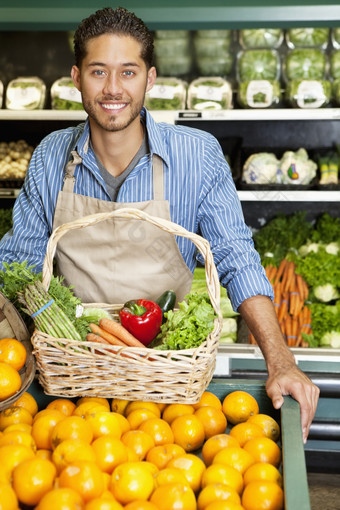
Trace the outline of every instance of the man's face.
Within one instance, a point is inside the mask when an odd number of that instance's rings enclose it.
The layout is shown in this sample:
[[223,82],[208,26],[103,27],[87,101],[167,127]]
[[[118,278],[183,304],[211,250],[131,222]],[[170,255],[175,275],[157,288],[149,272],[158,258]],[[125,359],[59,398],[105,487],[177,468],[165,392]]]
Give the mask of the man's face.
[[90,118],[91,125],[96,124],[106,131],[114,132],[124,130],[137,119],[139,120],[139,115],[144,103],[145,93],[152,88],[156,77],[156,71],[153,67],[147,72],[146,65],[140,55],[141,51],[140,43],[130,36],[119,36],[111,34],[105,34],[90,40],[87,44],[87,54],[82,63],[80,69],[74,65],[71,73],[75,86],[81,91],[84,108]]

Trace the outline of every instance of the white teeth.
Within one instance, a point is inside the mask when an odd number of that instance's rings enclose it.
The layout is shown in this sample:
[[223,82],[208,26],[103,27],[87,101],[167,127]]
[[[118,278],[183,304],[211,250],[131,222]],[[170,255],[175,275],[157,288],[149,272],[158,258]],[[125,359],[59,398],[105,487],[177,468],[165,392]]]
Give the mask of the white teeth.
[[102,106],[107,109],[116,110],[117,110],[125,106],[124,102],[123,104],[103,104]]

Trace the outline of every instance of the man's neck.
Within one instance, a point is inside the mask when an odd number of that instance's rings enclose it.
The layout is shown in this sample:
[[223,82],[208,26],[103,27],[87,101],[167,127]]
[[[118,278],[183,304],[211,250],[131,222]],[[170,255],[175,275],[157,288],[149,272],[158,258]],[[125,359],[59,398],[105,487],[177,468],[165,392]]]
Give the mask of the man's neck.
[[109,173],[116,177],[120,175],[127,167],[138,151],[143,141],[144,133],[144,128],[138,117],[135,122],[122,131],[111,132],[95,129],[91,131],[91,143],[97,157]]

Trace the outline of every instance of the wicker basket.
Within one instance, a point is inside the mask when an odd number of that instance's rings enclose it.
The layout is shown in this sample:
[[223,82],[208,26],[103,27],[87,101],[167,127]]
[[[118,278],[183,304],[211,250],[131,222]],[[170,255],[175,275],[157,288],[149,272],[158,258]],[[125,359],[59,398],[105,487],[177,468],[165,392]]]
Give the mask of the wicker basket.
[[[55,338],[36,330],[31,338],[36,359],[40,383],[47,394],[66,397],[95,396],[133,400],[144,400],[168,403],[193,403],[198,401],[212,378],[214,371],[221,327],[220,296],[220,286],[216,270],[208,241],[169,221],[151,216],[139,210],[131,208],[124,208],[108,213],[94,214],[60,226],[53,232],[48,244],[43,270],[43,285],[48,289],[52,273],[53,260],[58,240],[67,232],[95,224],[109,218],[136,219],[146,221],[171,234],[188,238],[194,243],[205,259],[207,286],[212,305],[217,315],[212,332],[200,346],[194,349],[163,351],[148,348],[124,347],[65,339]],[[104,308],[114,313],[118,311],[122,305],[96,304],[95,306]]]
[[34,378],[36,370],[36,366],[34,357],[32,353],[32,346],[29,332],[23,320],[13,304],[0,292],[0,338],[14,338],[20,341],[25,346],[27,354],[25,365],[20,371],[21,381],[21,387],[19,391],[7,399],[0,402],[0,411],[9,407],[14,404],[17,399],[27,390]]

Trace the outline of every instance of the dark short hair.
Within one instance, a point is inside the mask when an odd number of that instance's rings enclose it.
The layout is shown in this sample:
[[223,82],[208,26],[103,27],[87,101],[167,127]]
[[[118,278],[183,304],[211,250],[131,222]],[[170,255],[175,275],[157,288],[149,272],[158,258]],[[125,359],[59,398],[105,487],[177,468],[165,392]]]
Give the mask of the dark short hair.
[[141,57],[145,63],[148,70],[153,64],[153,53],[154,47],[152,34],[147,27],[144,22],[133,13],[122,7],[118,7],[114,9],[110,7],[106,7],[83,19],[74,34],[74,47],[75,63],[79,68],[87,53],[87,42],[91,39],[104,34],[114,34],[128,36],[132,37],[141,44]]

